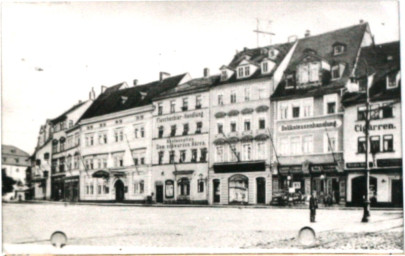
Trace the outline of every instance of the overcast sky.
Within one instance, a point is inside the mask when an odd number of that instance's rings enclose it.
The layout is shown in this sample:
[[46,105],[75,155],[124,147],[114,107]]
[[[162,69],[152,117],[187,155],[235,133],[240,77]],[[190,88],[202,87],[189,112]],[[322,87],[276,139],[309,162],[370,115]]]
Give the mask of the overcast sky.
[[[32,154],[36,143],[40,125],[48,118],[55,118],[80,100],[86,100],[92,86],[99,95],[101,85],[109,86],[125,81],[131,84],[133,79],[138,79],[140,84],[158,79],[158,71],[166,71],[173,75],[186,72],[190,73],[193,78],[201,77],[204,67],[210,68],[212,74],[218,73],[219,66],[230,62],[236,50],[241,50],[245,47],[256,47],[256,36],[252,31],[256,26],[256,18],[260,18],[260,29],[269,29],[276,34],[272,39],[273,43],[286,42],[289,35],[303,36],[308,28],[312,35],[360,23],[360,18],[368,22],[377,43],[399,40],[397,3],[393,1],[374,2],[327,2],[323,1],[289,2],[241,2],[123,2],[21,3],[3,3],[2,22],[2,143],[14,145]],[[259,42],[268,45],[269,39],[265,38]],[[271,26],[267,20],[271,20]]]

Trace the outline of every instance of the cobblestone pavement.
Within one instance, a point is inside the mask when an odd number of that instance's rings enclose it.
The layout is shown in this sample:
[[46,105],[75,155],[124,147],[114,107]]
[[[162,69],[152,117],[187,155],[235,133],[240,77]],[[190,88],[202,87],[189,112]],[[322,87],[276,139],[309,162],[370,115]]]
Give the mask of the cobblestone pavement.
[[[402,211],[386,210],[371,211],[371,222],[366,224],[360,222],[362,215],[362,210],[317,210],[317,222],[311,225],[309,221],[309,210],[301,209],[282,209],[226,208],[160,207],[137,207],[121,206],[117,207],[101,206],[48,204],[3,204],[3,244],[34,245],[49,244],[49,237],[55,231],[59,230],[65,232],[69,239],[69,245],[124,246],[132,246],[146,248],[154,247],[197,248],[232,248],[247,249],[302,248],[295,239],[300,229],[305,226],[311,226],[316,232],[319,238],[318,245],[315,249],[330,248],[338,248],[362,249],[367,242],[379,243],[383,242],[378,234],[383,234],[389,240],[396,240],[383,249],[403,249],[397,246],[403,244],[403,216]],[[334,244],[330,242],[334,235],[337,240],[345,240],[350,241],[351,247],[343,242]]]

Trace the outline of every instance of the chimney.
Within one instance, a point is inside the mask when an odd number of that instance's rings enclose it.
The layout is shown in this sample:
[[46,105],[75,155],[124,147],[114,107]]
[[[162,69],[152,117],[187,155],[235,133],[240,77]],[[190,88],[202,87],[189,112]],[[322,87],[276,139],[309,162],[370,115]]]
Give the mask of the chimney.
[[364,22],[363,18],[362,20],[361,18],[359,21],[360,24],[363,24]]
[[101,94],[103,94],[106,90],[108,87],[103,85],[101,85]]
[[170,73],[164,72],[160,72],[159,75],[159,80],[161,81],[169,77],[170,77]]
[[90,100],[94,100],[95,98],[95,91],[93,86],[91,90],[89,93],[89,98]]
[[133,85],[134,87],[137,86],[138,82],[138,80],[136,79],[133,80]]
[[78,103],[78,104],[82,103],[82,102],[79,98]]
[[305,33],[305,37],[309,37],[310,35],[310,30],[306,30]]
[[204,68],[203,72],[204,78],[208,78],[210,75],[209,68]]

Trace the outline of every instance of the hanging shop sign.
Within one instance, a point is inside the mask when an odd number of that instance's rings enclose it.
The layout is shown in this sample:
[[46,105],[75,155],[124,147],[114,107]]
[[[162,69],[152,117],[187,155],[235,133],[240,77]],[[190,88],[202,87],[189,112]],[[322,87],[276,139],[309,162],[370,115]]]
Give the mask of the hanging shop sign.
[[156,120],[157,123],[162,123],[175,121],[179,121],[184,119],[188,119],[203,118],[204,116],[204,111],[197,111],[191,113],[189,112],[180,114],[176,114],[168,116],[162,117],[157,117]]
[[[390,123],[386,124],[370,125],[368,126],[369,128],[367,129],[371,131],[382,130],[389,130],[396,129],[396,126],[394,124]],[[357,132],[364,132],[365,130],[365,125],[361,124],[358,124],[354,126],[354,130]]]
[[297,124],[288,124],[280,125],[279,128],[280,132],[286,132],[302,130],[320,129],[331,128],[337,128],[341,126],[341,121],[339,120],[327,120],[323,121],[318,121],[308,122]]

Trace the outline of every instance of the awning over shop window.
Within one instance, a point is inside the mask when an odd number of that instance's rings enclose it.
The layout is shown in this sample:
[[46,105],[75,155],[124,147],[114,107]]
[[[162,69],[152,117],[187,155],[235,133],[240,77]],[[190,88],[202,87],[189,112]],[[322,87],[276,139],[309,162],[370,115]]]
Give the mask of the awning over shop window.
[[224,112],[217,112],[215,115],[216,118],[222,118],[226,116],[226,113]]
[[213,141],[215,142],[212,142],[216,145],[222,145],[226,143],[226,140],[223,138],[219,138]]
[[263,141],[268,139],[269,137],[269,135],[265,134],[260,134],[256,136],[255,137],[254,139],[258,141]]
[[244,115],[249,114],[255,111],[254,110],[253,108],[245,108],[240,112]]
[[241,113],[237,110],[232,110],[228,112],[228,116],[231,116],[229,117],[234,116],[240,115],[238,114]]
[[230,143],[235,143],[239,142],[239,138],[235,137],[231,137],[227,139],[227,142]]
[[180,170],[178,171],[174,171],[173,174],[176,175],[188,175],[193,174],[194,170]]
[[228,163],[214,164],[214,172],[217,173],[225,173],[246,172],[250,172],[265,171],[265,161],[255,161],[253,162],[238,162]]
[[266,112],[269,108],[269,107],[265,105],[260,105],[262,106],[258,106],[256,109],[256,112]]
[[301,165],[296,165],[298,166],[280,166],[279,165],[278,170],[281,175],[296,174],[303,174],[302,167]]
[[95,172],[92,174],[93,179],[94,178],[109,178],[110,174],[108,171],[103,170],[100,170]]
[[253,140],[253,136],[250,135],[246,135],[242,137],[241,140],[242,142],[246,142],[251,141]]

